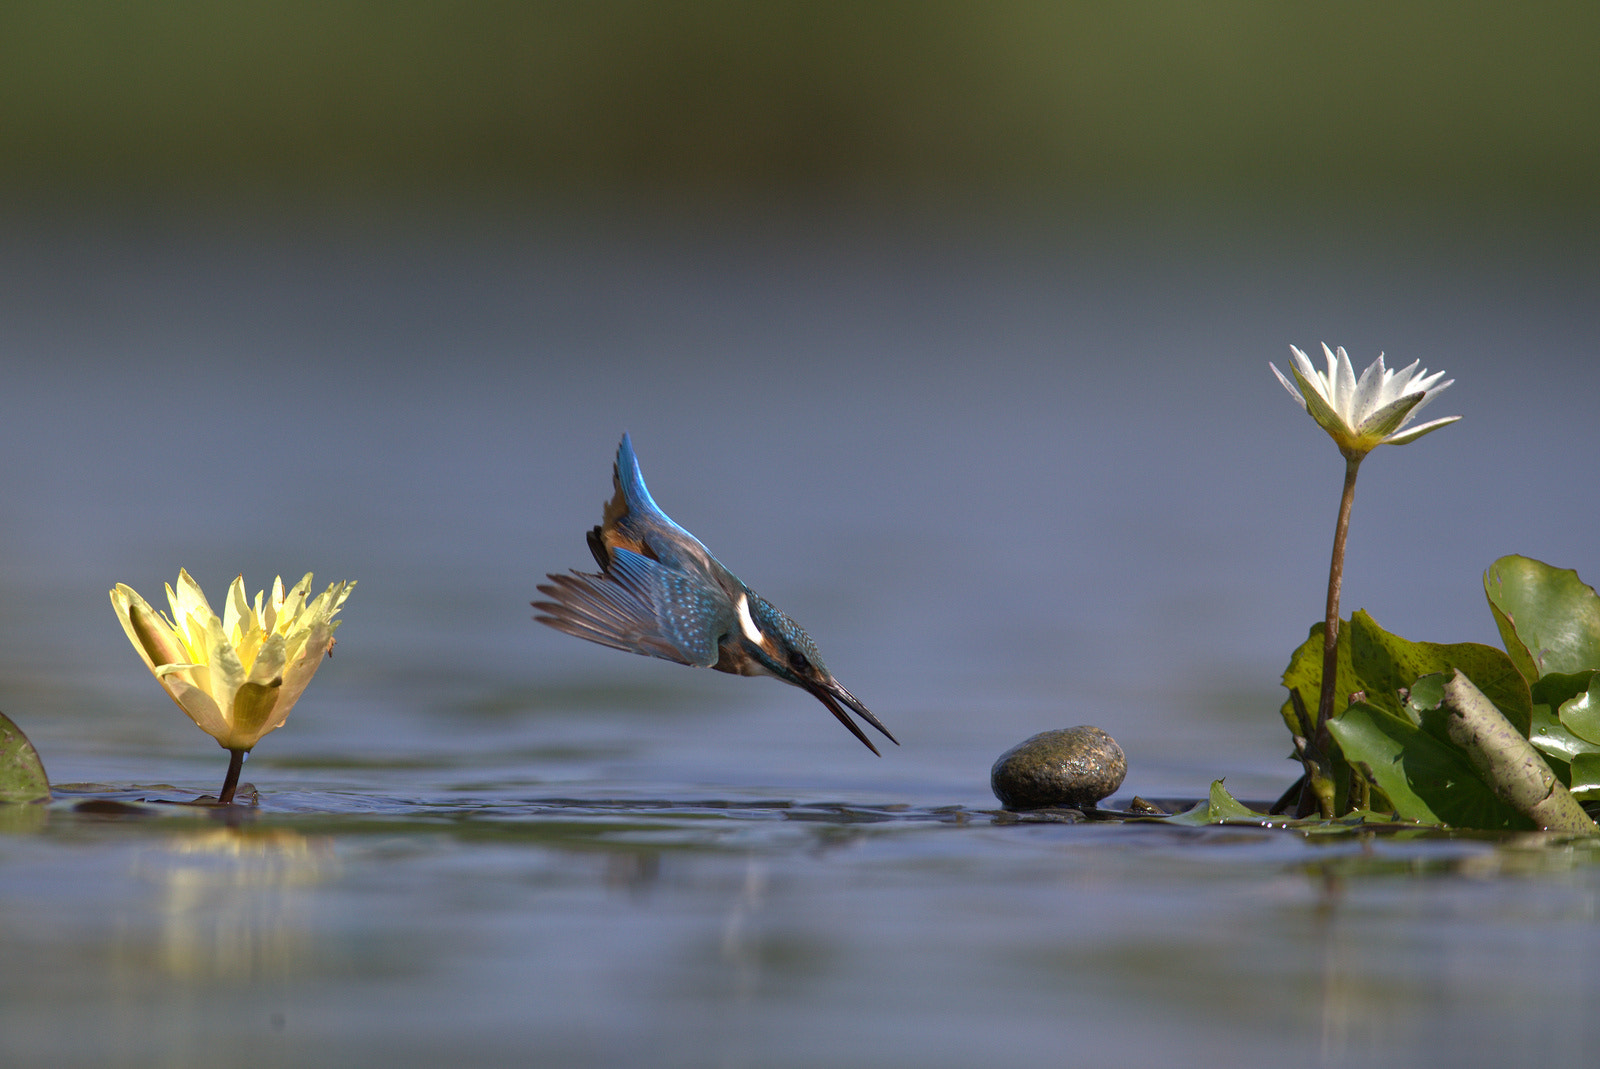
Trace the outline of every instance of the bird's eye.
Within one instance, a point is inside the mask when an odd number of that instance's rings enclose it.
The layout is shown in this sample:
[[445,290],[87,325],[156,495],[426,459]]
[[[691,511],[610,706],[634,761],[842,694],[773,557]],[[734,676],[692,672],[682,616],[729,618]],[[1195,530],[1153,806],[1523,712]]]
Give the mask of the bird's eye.
[[802,673],[809,672],[811,668],[811,662],[804,654],[798,651],[794,651],[791,656],[791,667],[796,671]]

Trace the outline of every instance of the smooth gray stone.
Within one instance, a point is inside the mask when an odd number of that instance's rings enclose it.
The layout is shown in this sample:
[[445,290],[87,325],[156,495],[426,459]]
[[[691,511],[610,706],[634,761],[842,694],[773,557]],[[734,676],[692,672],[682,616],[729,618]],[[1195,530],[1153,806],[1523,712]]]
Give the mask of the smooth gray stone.
[[1041,732],[1003,753],[991,770],[991,786],[998,800],[1008,809],[1024,810],[1051,807],[1093,806],[1116,791],[1125,779],[1127,767],[1125,755],[1114,739],[1102,730],[1091,725]]

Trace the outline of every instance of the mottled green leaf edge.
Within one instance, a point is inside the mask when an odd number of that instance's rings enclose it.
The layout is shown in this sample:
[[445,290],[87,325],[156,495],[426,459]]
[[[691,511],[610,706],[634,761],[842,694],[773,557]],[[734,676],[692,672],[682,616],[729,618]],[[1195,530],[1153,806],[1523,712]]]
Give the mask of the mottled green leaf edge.
[[24,803],[50,800],[51,794],[48,779],[37,751],[20,729],[4,714],[0,712],[0,803]]
[[[1418,678],[1460,669],[1526,737],[1531,729],[1532,700],[1527,682],[1517,669],[1513,659],[1493,647],[1477,643],[1442,644],[1412,641],[1384,630],[1367,612],[1358,609],[1339,629],[1335,713],[1352,694],[1361,693],[1365,701],[1401,718],[1411,718],[1402,691],[1409,689]],[[1309,709],[1315,710],[1320,689],[1323,624],[1314,624],[1307,639],[1293,654],[1283,676],[1284,687],[1299,690]],[[1287,726],[1297,735],[1292,702],[1286,701],[1280,711]]]
[[1357,611],[1351,618],[1352,649],[1351,658],[1360,691],[1364,692],[1366,702],[1400,718],[1410,719],[1402,689],[1408,691],[1420,677],[1461,670],[1526,739],[1530,731],[1532,702],[1528,683],[1506,652],[1478,643],[1443,644],[1412,641],[1382,629],[1366,611]]

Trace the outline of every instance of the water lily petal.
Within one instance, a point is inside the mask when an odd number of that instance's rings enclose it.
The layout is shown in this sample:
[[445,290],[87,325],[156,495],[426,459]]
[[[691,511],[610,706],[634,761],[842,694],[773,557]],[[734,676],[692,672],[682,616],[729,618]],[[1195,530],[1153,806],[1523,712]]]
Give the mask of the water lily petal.
[[[306,601],[312,581],[312,574],[308,573],[282,597],[276,629],[281,633],[306,611]],[[281,576],[275,585],[275,593],[281,590]]]
[[1351,405],[1351,417],[1359,428],[1365,421],[1367,414],[1380,408],[1389,401],[1384,397],[1393,373],[1385,371],[1383,356],[1381,352],[1377,359],[1363,370],[1356,382]]
[[1318,372],[1306,353],[1295,346],[1291,344],[1290,349],[1297,365],[1303,375],[1309,378],[1318,378]]
[[292,701],[297,701],[331,651],[334,643],[333,634],[335,627],[325,623],[307,629],[303,643],[285,666],[283,675],[285,696]]
[[202,666],[169,666],[158,673],[158,678],[168,694],[179,707],[196,725],[223,745],[230,731],[230,724],[206,686],[196,678],[207,674]]
[[276,679],[281,681],[286,658],[285,638],[279,635],[271,635],[266,637],[254,662],[250,667],[248,681],[257,684],[267,684]]
[[226,594],[222,619],[222,629],[232,642],[237,643],[241,635],[241,627],[250,617],[250,608],[244,585],[243,578],[240,574],[231,583]]
[[1382,353],[1356,377],[1345,348],[1331,349],[1325,342],[1322,347],[1328,370],[1319,371],[1299,347],[1290,346],[1294,358],[1293,383],[1269,361],[1269,367],[1295,399],[1332,438],[1347,457],[1359,458],[1381,444],[1405,444],[1460,417],[1453,417],[1417,427],[1410,426],[1420,410],[1455,380],[1443,380],[1444,372],[1430,373],[1416,361],[1398,370],[1388,368]]
[[1287,378],[1269,360],[1269,367],[1294,401],[1304,410],[1306,407],[1306,403],[1299,389]]
[[225,710],[231,710],[234,693],[248,680],[246,670],[221,626],[221,621],[212,616],[206,627],[207,646],[205,664],[209,677],[205,685],[219,707]]
[[185,650],[170,625],[155,612],[131,587],[119,583],[110,593],[113,606],[131,643],[151,670],[164,665],[188,660]]
[[252,623],[234,642],[235,651],[245,671],[253,675],[260,652],[265,641],[269,638],[268,634]]
[[1306,409],[1315,421],[1341,443],[1351,435],[1352,430],[1340,415],[1315,387],[1311,385],[1312,380],[1308,380],[1301,376],[1296,368],[1296,375],[1301,387]]
[[1404,424],[1408,416],[1424,399],[1423,394],[1410,394],[1395,400],[1368,416],[1356,430],[1359,438],[1371,440],[1373,445],[1377,444]]
[[1384,444],[1400,445],[1409,443],[1438,428],[1460,420],[1462,416],[1452,416],[1438,419],[1412,427],[1406,429],[1385,439]]
[[269,684],[247,683],[241,686],[235,695],[230,715],[231,729],[224,745],[231,750],[250,750],[266,734],[282,723],[281,719],[275,724],[270,724],[274,712],[281,699],[281,680]]
[[185,569],[180,571],[176,590],[169,584],[166,589],[172,612],[172,619],[180,624],[184,619],[195,616],[213,616],[214,614],[202,590]]
[[[1422,401],[1412,410],[1408,419],[1414,419],[1419,411],[1428,404],[1447,388],[1455,382],[1451,379],[1431,388],[1424,392]],[[1433,381],[1444,373],[1441,372],[1429,377],[1426,381]]]
[[1328,401],[1339,414],[1345,427],[1354,427],[1358,420],[1353,408],[1356,385],[1355,376],[1345,348],[1339,347],[1336,352],[1330,351],[1324,342],[1323,348],[1329,363],[1328,385],[1329,389]]
[[192,720],[228,750],[249,750],[267,733],[281,726],[333,643],[333,634],[340,622],[331,620],[351,591],[353,581],[333,584],[308,603],[312,577],[310,573],[286,593],[280,576],[274,583],[270,601],[259,591],[253,601],[247,600],[242,575],[233,580],[224,603],[224,617],[216,616],[198,585],[183,569],[176,585],[165,586],[173,618],[154,612],[137,593],[123,583],[111,591],[112,605],[131,643],[169,695]]

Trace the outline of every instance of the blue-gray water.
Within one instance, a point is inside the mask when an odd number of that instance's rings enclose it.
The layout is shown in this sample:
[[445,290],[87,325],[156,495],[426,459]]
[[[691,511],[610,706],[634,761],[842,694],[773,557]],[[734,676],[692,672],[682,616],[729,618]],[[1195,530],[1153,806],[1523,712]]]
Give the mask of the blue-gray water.
[[[987,768],[1003,749],[1041,729],[1092,722],[1119,738],[1131,763],[1123,796],[1200,796],[1219,775],[1242,797],[1273,796],[1293,778],[1275,678],[1320,611],[1341,465],[1335,449],[1269,375],[1293,343],[1445,369],[1459,381],[1428,410],[1462,423],[1367,461],[1358,493],[1343,603],[1412,638],[1497,641],[1478,578],[1496,556],[1521,551],[1596,578],[1596,264],[1580,243],[1457,229],[1142,224],[1046,228],[752,217],[739,220],[450,219],[410,225],[11,219],[0,234],[0,705],[37,743],[52,778],[94,796],[181,797],[218,787],[226,756],[171,705],[128,647],[105,593],[120,580],[153,598],[185,566],[215,595],[240,571],[253,591],[282,575],[357,579],[335,657],[245,770],[261,792],[260,818],[237,830],[187,812],[123,820],[74,812],[80,793],[0,828],[0,1059],[14,1065],[941,1065],[1007,1062],[1471,1064],[1582,1059],[1598,1037],[1587,993],[1600,978],[1600,874],[1593,851],[1464,840],[1313,844],[1272,832],[992,824]],[[528,604],[543,573],[589,564],[583,537],[610,491],[611,455],[627,428],[657,500],[755,588],[808,627],[838,675],[904,743],[875,759],[802,691],[618,654],[534,625]]]

